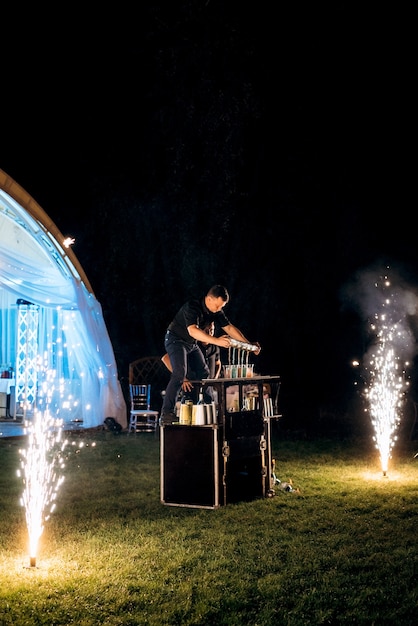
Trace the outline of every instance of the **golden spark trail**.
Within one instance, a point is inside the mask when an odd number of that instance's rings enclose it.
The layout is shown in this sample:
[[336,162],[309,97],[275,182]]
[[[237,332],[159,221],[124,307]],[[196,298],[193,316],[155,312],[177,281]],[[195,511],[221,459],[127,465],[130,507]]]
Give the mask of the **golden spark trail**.
[[[405,378],[405,367],[409,364],[401,365],[401,357],[402,347],[408,346],[408,338],[400,325],[392,320],[391,300],[387,298],[383,301],[384,314],[375,315],[375,322],[371,327],[376,339],[376,344],[369,363],[369,378],[368,387],[365,394],[368,402],[371,420],[375,433],[373,438],[379,452],[383,475],[386,476],[393,446],[396,440],[395,434],[401,420],[401,410],[407,385]],[[386,278],[384,288],[390,287],[390,283]]]
[[383,474],[386,475],[393,445],[396,440],[394,436],[400,421],[399,410],[401,406],[403,395],[403,379],[399,376],[398,367],[393,348],[380,348],[374,362],[373,380],[366,394],[368,398],[372,423],[375,433],[374,440],[379,451]]
[[62,420],[52,418],[48,410],[36,412],[32,422],[27,422],[28,442],[27,449],[20,450],[21,460],[21,475],[23,475],[24,489],[21,502],[26,512],[26,520],[29,537],[29,547],[30,565],[35,566],[39,540],[43,532],[45,522],[54,508],[57,492],[64,479],[62,473],[64,465],[63,452],[68,441],[62,441]]

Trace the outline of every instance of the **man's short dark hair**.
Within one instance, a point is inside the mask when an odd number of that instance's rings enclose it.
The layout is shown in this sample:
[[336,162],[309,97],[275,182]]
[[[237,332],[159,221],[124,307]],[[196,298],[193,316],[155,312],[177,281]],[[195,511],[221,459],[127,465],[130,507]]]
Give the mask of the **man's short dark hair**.
[[219,285],[213,285],[209,290],[207,295],[209,295],[215,298],[219,298],[220,296],[224,302],[228,302],[229,300],[229,295],[227,290],[225,286]]

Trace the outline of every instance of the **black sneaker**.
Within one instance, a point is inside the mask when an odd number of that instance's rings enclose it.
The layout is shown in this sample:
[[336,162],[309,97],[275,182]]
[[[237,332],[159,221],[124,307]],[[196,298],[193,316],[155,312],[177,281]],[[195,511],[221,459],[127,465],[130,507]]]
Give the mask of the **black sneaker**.
[[173,424],[173,422],[177,421],[177,417],[176,416],[173,412],[171,412],[167,413],[161,414],[160,419],[160,426]]

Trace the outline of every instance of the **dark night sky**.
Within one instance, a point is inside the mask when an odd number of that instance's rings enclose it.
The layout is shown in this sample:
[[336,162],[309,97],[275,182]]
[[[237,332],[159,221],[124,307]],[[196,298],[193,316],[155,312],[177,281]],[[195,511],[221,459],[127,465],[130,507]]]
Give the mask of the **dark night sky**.
[[284,401],[288,414],[344,402],[353,380],[348,361],[363,347],[363,322],[340,297],[341,289],[358,272],[372,264],[397,266],[414,288],[418,283],[418,257],[413,223],[412,149],[416,128],[409,32],[409,16],[366,12],[350,3],[334,2],[318,8],[311,3],[274,7],[269,3],[183,1],[141,3],[134,16],[117,10],[87,17],[78,13],[44,23],[40,14],[20,16],[18,29],[13,29],[3,43],[2,130],[0,145],[0,167],[33,196],[63,233],[76,237],[75,251],[101,303],[122,377],[126,376],[129,360],[162,352],[163,332],[173,313],[189,295],[199,295],[214,282],[224,282],[232,293],[227,313],[249,338],[263,345],[258,365],[263,374],[282,374]]

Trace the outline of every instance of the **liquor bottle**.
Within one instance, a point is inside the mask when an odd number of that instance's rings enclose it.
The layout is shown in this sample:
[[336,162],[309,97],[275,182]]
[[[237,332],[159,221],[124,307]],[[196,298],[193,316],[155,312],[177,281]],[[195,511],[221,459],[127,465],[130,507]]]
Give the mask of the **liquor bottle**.
[[204,391],[200,390],[199,395],[199,397],[196,408],[196,415],[195,424],[198,425],[205,425],[205,409],[203,396],[203,392]]

